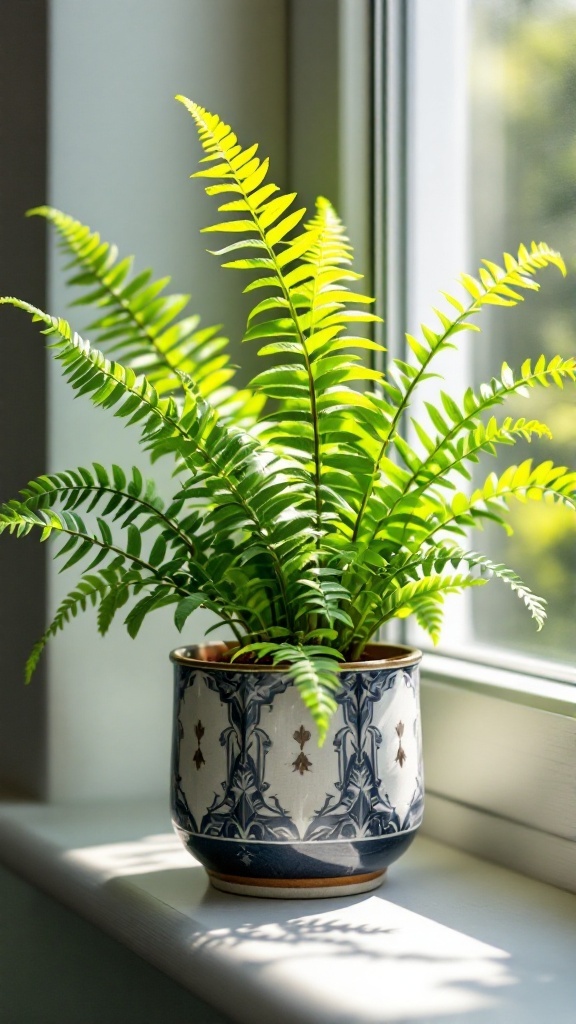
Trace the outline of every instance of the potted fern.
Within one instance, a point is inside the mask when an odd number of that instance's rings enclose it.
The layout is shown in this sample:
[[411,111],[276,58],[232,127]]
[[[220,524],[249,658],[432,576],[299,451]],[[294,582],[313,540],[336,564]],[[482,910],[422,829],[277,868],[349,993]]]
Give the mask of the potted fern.
[[234,640],[184,647],[172,653],[176,678],[173,778],[174,826],[220,888],[259,895],[319,895],[362,891],[378,885],[387,866],[411,842],[422,817],[422,773],[418,708],[418,650],[374,642],[380,628],[395,617],[410,615],[437,641],[445,596],[497,578],[515,590],[540,628],[545,604],[510,570],[467,548],[467,530],[488,520],[505,525],[508,501],[538,498],[575,505],[576,473],[549,463],[523,462],[471,488],[469,466],[502,444],[548,433],[542,422],[494,415],[508,396],[576,379],[575,358],[527,361],[514,373],[505,363],[500,378],[455,398],[442,391],[405,437],[406,414],[438,355],[453,347],[458,332],[477,328],[476,317],[487,304],[514,306],[548,264],[565,272],[561,256],[541,243],[504,256],[504,267],[485,260],[477,278],[462,276],[463,297],[446,296],[452,312],[437,312],[435,326],[422,328],[422,338],[408,337],[410,361],[392,361],[387,375],[367,365],[366,354],[380,346],[355,333],[355,325],[372,321],[371,299],[350,287],[359,280],[343,226],[329,201],[320,198],[311,218],[267,179],[269,162],[241,145],[228,125],[184,97],[179,98],[194,120],[205,154],[198,173],[224,218],[204,230],[232,235],[232,241],[215,251],[225,267],[247,272],[245,291],[256,298],[243,340],[257,345],[265,366],[245,390],[235,389],[225,340],[184,313],[187,297],[167,295],[149,271],[132,275],[130,263],[81,223],[49,207],[30,211],[52,222],[75,268],[70,282],[99,310],[91,329],[98,348],[77,335],[68,323],[13,297],[2,298],[38,320],[72,389],[137,429],[151,459],[172,458],[177,484],[168,502],[138,470],[97,464],[39,477],[0,508],[0,530],[60,540],[56,554],[68,566],[83,563],[80,579],[31,653],[25,672],[29,679],[48,639],[79,611],[96,604],[102,634],[120,612],[133,638],[153,610],[172,604],[179,630],[199,606],[213,610]]

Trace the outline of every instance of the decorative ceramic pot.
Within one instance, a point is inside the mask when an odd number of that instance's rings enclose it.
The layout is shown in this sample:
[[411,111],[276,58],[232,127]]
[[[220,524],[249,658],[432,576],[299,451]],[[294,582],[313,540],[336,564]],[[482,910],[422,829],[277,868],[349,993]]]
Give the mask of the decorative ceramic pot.
[[423,793],[418,673],[421,652],[411,647],[369,644],[363,662],[342,665],[338,706],[322,749],[317,746],[315,725],[285,669],[225,663],[226,644],[219,643],[175,650],[170,656],[175,664],[175,713],[172,802],[174,827],[188,849],[206,868],[213,886],[225,891],[248,895],[295,898],[355,894],[378,887],[389,864],[401,855],[413,839],[423,816]]

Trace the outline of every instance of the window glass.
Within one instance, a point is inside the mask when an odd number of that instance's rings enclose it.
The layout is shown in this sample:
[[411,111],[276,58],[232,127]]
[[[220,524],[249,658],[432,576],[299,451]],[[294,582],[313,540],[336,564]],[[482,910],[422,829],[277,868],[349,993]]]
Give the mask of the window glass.
[[[576,308],[574,278],[576,267],[576,0],[469,0],[469,120],[468,131],[469,243],[473,268],[482,257],[496,259],[504,250],[515,252],[518,242],[544,241],[563,253],[570,273],[565,281],[552,268],[540,274],[541,294],[530,296],[515,310],[494,310],[483,316],[483,333],[473,345],[473,375],[478,381],[498,374],[503,360],[518,368],[526,357],[573,355],[576,351]],[[497,581],[472,591],[469,605],[474,640],[573,665],[576,606],[576,516],[567,508],[532,502],[525,504],[514,503],[511,520],[514,532],[510,538],[495,528],[472,542],[496,561],[510,565],[535,592],[548,600],[548,621],[540,635],[522,603]],[[551,427],[553,438],[500,449],[499,467],[531,457],[536,462],[548,459],[573,468],[576,464],[576,400],[573,386],[561,391],[554,387],[534,389],[529,403],[518,397],[506,410],[511,416],[541,419]],[[481,467],[487,472],[493,468],[490,458]]]

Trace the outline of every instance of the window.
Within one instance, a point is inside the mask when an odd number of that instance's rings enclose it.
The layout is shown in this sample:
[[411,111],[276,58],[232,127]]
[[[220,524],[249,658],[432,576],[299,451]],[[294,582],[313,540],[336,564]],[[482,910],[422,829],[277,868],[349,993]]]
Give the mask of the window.
[[[461,269],[474,274],[483,257],[499,262],[503,251],[515,252],[519,243],[544,240],[562,252],[569,267],[573,262],[573,241],[576,224],[576,163],[574,102],[576,98],[576,4],[571,0],[527,0],[443,2],[429,5],[416,0],[408,8],[408,223],[408,319],[412,331],[437,299],[439,288],[449,288]],[[540,634],[521,600],[497,580],[448,605],[443,650],[571,679],[576,591],[576,518],[566,507],[512,503],[513,538],[496,527],[469,541],[499,563],[510,565],[534,592],[548,600],[548,621]],[[478,383],[500,375],[503,360],[518,369],[525,358],[573,354],[576,335],[576,310],[572,285],[554,271],[540,275],[542,295],[530,296],[513,311],[494,308],[478,320],[483,334],[463,336],[457,361],[449,360],[450,383]],[[573,466],[576,459],[576,407],[572,388],[535,388],[528,407],[521,397],[509,402],[501,414],[542,420],[552,427],[553,437],[499,448],[499,470],[528,458]],[[488,456],[479,466],[478,481],[494,468]]]
[[[573,274],[576,227],[576,7],[574,0],[495,3],[473,1],[470,8],[470,69],[468,89],[471,125],[469,159],[471,249],[475,259],[483,253],[498,252],[519,240],[544,239],[563,253]],[[528,508],[516,504],[513,515],[514,537],[505,543],[505,557],[501,536],[490,536],[490,548],[496,562],[506,557],[536,592],[547,596],[549,620],[539,637],[518,601],[509,601],[498,586],[492,593],[475,593],[472,605],[476,639],[573,665],[576,600],[576,517],[563,506],[547,507],[535,502]],[[513,366],[522,359],[522,353],[551,357],[558,351],[567,356],[576,350],[576,307],[573,284],[555,275],[542,275],[542,294],[535,302],[527,301],[508,318],[494,310],[488,324],[488,347],[474,346],[474,375],[497,371],[498,339],[503,338]],[[552,426],[553,442],[534,440],[532,448],[511,452],[515,461],[532,455],[535,461],[553,458],[559,465],[576,463],[576,406],[573,389],[548,388],[534,393],[530,414]],[[510,406],[511,415],[525,416],[522,398]]]
[[[406,245],[404,299],[408,328],[415,332],[443,288],[449,288],[463,269],[474,273],[482,257],[499,261],[502,251],[535,237],[561,250],[573,265],[574,204],[574,93],[576,74],[573,3],[466,0],[413,0],[407,5],[386,4],[399,23],[406,55],[403,75],[407,111],[403,153],[400,139],[398,160],[405,169]],[[489,531],[469,543],[506,562],[550,602],[550,620],[540,634],[516,596],[497,581],[447,605],[441,654],[425,655],[423,696],[429,834],[567,887],[574,887],[576,736],[573,642],[576,583],[576,524],[554,508],[544,527],[538,503],[517,506],[512,543]],[[511,364],[553,349],[573,355],[576,324],[573,285],[550,273],[541,275],[542,293],[536,301],[482,318],[482,334],[463,339],[457,361],[450,357],[449,380],[456,388],[499,372],[503,359]],[[530,417],[550,418],[555,441],[525,450],[510,448],[511,461],[552,459],[574,466],[576,429],[574,390],[541,389],[538,409],[532,400]]]

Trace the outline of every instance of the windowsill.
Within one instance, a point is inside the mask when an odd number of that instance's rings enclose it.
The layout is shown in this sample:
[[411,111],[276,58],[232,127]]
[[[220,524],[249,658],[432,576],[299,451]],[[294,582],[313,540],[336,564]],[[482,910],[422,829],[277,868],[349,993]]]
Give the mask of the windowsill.
[[542,678],[523,670],[519,661],[515,670],[427,652],[422,665],[422,708],[427,811],[425,828],[428,835],[542,881],[576,893],[576,686],[557,678]]
[[246,1024],[286,1024],[300,1019],[312,1024],[406,1021],[487,1024],[512,1021],[539,1024],[544,1020],[573,1021],[576,996],[576,897],[421,837],[401,860],[392,866],[383,888],[366,896],[312,901],[272,901],[230,896],[212,890],[201,867],[194,862],[171,831],[166,810],[156,803],[132,802],[75,806],[4,803],[0,810],[0,859],[9,867],[98,925],[230,1018]]
[[427,650],[424,656],[423,674],[426,679],[453,683],[470,690],[545,711],[576,717],[576,671],[567,666],[557,666],[514,655],[510,652],[502,652],[490,663],[485,651],[479,649],[445,654]]

